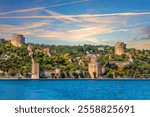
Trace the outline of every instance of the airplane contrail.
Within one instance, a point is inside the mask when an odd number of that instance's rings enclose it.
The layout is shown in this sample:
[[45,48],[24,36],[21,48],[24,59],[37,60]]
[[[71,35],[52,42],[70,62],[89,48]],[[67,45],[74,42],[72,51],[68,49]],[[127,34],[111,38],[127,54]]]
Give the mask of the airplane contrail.
[[[117,16],[131,16],[146,15],[150,15],[150,12],[126,12],[124,13],[118,13],[104,14],[88,14],[74,15],[64,15],[63,18],[85,18],[88,17],[86,18],[91,17],[102,17]],[[50,16],[1,16],[0,18],[36,18],[43,19],[41,18],[45,19],[49,19],[53,18],[52,19],[57,17],[54,15]]]
[[80,3],[85,2],[92,1],[90,0],[81,0],[79,1],[69,2],[67,3],[57,4],[49,6],[43,7],[38,7],[34,8],[24,9],[17,10],[5,12],[1,12],[0,15],[3,15],[13,13],[17,13],[28,12],[38,10],[42,10],[43,9],[56,7],[63,6],[67,5]]

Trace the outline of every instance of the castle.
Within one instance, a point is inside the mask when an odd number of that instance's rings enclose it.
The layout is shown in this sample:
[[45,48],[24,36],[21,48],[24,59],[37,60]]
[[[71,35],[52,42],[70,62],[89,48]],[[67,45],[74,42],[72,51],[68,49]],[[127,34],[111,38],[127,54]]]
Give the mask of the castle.
[[115,53],[116,55],[120,55],[125,54],[126,50],[126,44],[125,44],[122,42],[118,42],[115,44],[115,48],[113,49],[115,49]]
[[[88,74],[92,79],[96,78],[100,78],[102,74],[102,71],[105,72],[105,69],[102,70],[102,66],[100,62],[98,60],[98,54],[97,56],[88,53],[87,56],[87,61],[91,61],[88,64]],[[34,61],[34,54],[32,49],[32,45],[30,44],[29,44],[27,49],[31,58],[32,62],[32,66],[31,79],[39,79],[41,75],[40,74],[40,65]],[[22,35],[17,34],[13,34],[11,40],[12,45],[16,47],[19,47],[25,44],[25,37]],[[126,44],[125,44],[122,42],[117,42],[114,47],[114,53],[117,55],[127,54],[126,51]],[[122,66],[129,65],[133,64],[133,61],[132,56],[128,55],[129,56],[129,60],[127,61],[111,61],[107,62],[111,65],[114,64],[118,66],[116,67]],[[53,75],[54,73],[56,77],[58,77],[63,73],[61,69],[58,68],[57,70],[56,68],[54,72],[48,71],[43,71],[43,74],[46,75],[51,76],[53,72]],[[46,55],[50,57],[51,57],[51,54],[49,48],[44,48],[43,50],[39,50],[37,51],[42,52]],[[83,61],[79,58],[79,65],[85,65]],[[77,70],[76,72],[80,78],[80,74],[81,72]],[[98,50],[104,50],[104,48],[98,48]],[[91,53],[93,52],[91,51],[90,51]]]
[[101,65],[98,61],[97,57],[96,56],[92,56],[91,59],[90,63],[88,65],[88,70],[90,75],[92,79],[97,78],[99,78],[100,77],[102,73],[102,69]]
[[17,34],[13,34],[11,38],[11,42],[13,46],[18,47],[22,46],[25,42],[25,37],[23,35]]

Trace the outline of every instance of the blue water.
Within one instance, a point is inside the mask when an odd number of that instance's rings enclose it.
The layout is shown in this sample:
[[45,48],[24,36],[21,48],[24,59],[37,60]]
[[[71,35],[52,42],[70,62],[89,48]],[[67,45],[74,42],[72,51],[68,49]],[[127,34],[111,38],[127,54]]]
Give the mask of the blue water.
[[3,100],[146,100],[146,99],[150,100],[150,81],[148,80],[98,80],[0,80],[0,99]]

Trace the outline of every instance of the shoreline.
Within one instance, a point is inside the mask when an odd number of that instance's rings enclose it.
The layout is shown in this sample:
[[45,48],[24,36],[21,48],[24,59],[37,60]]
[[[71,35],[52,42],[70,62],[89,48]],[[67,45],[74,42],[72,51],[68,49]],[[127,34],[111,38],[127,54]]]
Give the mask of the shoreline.
[[43,78],[38,79],[24,78],[0,78],[0,80],[150,80],[150,78],[99,78],[95,79],[87,78],[61,78],[57,79]]

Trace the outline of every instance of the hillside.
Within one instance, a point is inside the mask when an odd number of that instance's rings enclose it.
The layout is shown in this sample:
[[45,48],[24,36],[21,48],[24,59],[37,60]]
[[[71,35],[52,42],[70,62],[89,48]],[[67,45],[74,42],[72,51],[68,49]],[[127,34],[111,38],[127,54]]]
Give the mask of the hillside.
[[[133,64],[118,67],[117,65],[112,65],[108,62],[116,61],[119,62],[128,61],[129,57],[125,54],[121,55],[115,55],[114,52],[114,47],[110,46],[105,46],[101,45],[97,46],[93,45],[76,46],[60,45],[59,46],[53,45],[42,45],[32,44],[33,51],[34,55],[34,59],[37,63],[41,63],[40,64],[41,77],[48,77],[44,75],[42,75],[42,72],[49,71],[53,71],[56,69],[61,69],[63,72],[60,77],[62,78],[66,76],[63,74],[67,74],[71,73],[70,77],[75,78],[79,77],[85,78],[89,77],[88,70],[88,65],[89,61],[88,56],[93,55],[93,54],[97,56],[102,66],[103,70],[103,76],[106,77],[112,78],[113,77],[123,77],[140,78],[147,77],[150,73],[150,50],[145,50],[127,49],[127,53],[131,55],[133,59]],[[0,39],[0,77],[15,77],[19,74],[19,77],[30,77],[31,73],[31,58],[29,55],[28,48],[27,50],[28,46],[29,45],[25,44],[20,47],[16,47],[12,45],[10,41],[7,41],[3,39]],[[50,50],[49,54],[45,53],[43,49],[48,49]],[[52,75],[51,77],[57,77]]]

